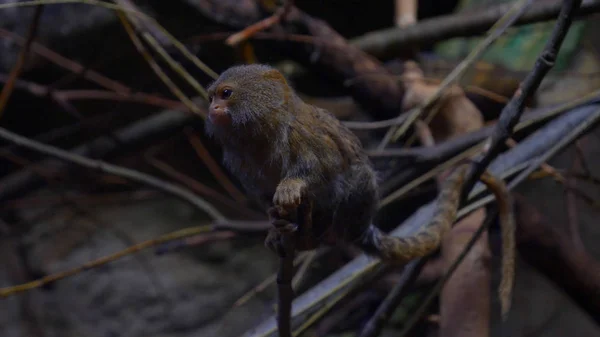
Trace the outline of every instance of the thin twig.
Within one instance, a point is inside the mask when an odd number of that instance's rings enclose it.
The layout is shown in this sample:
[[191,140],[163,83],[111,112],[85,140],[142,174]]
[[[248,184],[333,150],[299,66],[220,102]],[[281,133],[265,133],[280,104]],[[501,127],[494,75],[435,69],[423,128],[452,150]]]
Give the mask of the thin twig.
[[43,5],[36,8],[34,13],[26,35],[25,43],[18,56],[17,61],[10,73],[7,81],[0,94],[0,117],[1,117],[6,107],[6,105],[13,91],[15,82],[19,76],[27,60],[27,59],[31,45],[36,35],[38,29],[39,23],[44,7]]
[[203,118],[205,118],[203,111],[199,109],[195,103],[182,92],[179,88],[168,76],[156,62],[152,57],[136,34],[133,28],[123,13],[119,11],[117,14],[124,28],[138,52],[144,57],[150,67],[161,80],[177,98],[189,108],[193,112]]
[[5,288],[0,288],[0,298],[4,298],[22,292],[41,287],[45,285],[96,267],[103,265],[144,249],[158,245],[167,242],[207,232],[211,230],[211,226],[198,226],[196,227],[191,227],[169,233],[152,240],[145,241],[129,247],[121,251],[95,260],[69,270],[46,276],[40,279],[19,285]]
[[147,154],[146,159],[147,162],[171,178],[186,186],[190,189],[198,193],[210,198],[238,211],[248,217],[260,219],[262,214],[260,214],[241,205],[226,197],[226,196],[177,170],[167,163]]
[[294,232],[286,232],[288,231],[282,233],[281,243],[284,251],[284,256],[280,257],[279,269],[277,274],[278,300],[277,317],[279,337],[292,337],[291,328],[291,310],[294,294],[292,286],[292,282],[294,274],[294,253],[295,249],[294,242]]
[[163,27],[147,15],[136,15],[136,13],[142,13],[131,0],[113,0],[123,8],[128,9],[127,13],[136,28],[142,32],[142,36],[148,43],[152,44],[151,39],[155,39],[156,43],[165,47],[170,47],[174,46],[177,49],[189,60],[203,72],[213,79],[216,79],[218,76],[215,72],[191,52],[180,42]]
[[309,268],[314,261],[316,257],[320,255],[318,251],[314,250],[314,251],[307,252],[306,257],[298,269],[292,281],[292,287],[293,289],[297,289],[302,281],[304,279]]
[[82,4],[100,7],[115,11],[123,12],[146,20],[165,36],[179,51],[195,65],[209,76],[216,80],[217,74],[192,53],[178,40],[163,27],[153,18],[138,10],[134,7],[123,7],[123,6],[97,0],[33,0],[31,1],[23,1],[15,3],[0,4],[0,9],[46,5],[67,4]]
[[[82,74],[82,77],[89,81],[109,90],[120,93],[127,93],[132,92],[130,88],[124,85],[90,69],[86,69],[84,66],[65,57],[37,42],[33,42],[30,48],[32,52],[36,53],[52,63],[60,67],[70,71],[75,74]],[[25,39],[14,33],[0,27],[0,37],[10,39],[20,45],[25,45]]]
[[378,336],[383,328],[384,323],[390,318],[393,312],[398,306],[407,293],[410,288],[409,286],[414,282],[419,275],[428,258],[419,258],[412,261],[404,267],[403,272],[398,282],[388,294],[384,300],[379,306],[376,311],[363,328],[359,336],[362,337],[374,337]]
[[225,221],[226,217],[210,204],[194,195],[193,193],[186,189],[141,172],[107,163],[99,160],[94,160],[41,143],[32,140],[9,131],[0,127],[0,137],[19,146],[25,147],[43,154],[84,167],[124,178],[145,185],[149,186],[188,202],[196,208],[205,212],[214,220],[219,221]]
[[[40,97],[44,97],[48,95],[58,103],[61,102],[75,100],[106,100],[141,103],[163,108],[182,111],[190,111],[185,105],[179,101],[166,98],[142,92],[116,92],[109,90],[68,90],[52,91],[49,87],[20,79],[17,79],[14,83],[15,88],[25,90],[31,94]],[[10,79],[8,75],[0,74],[0,82],[7,83]]]
[[244,41],[250,38],[254,35],[259,32],[267,29],[277,24],[283,20],[289,12],[294,3],[294,0],[285,0],[284,5],[276,11],[273,15],[251,25],[239,32],[233,34],[226,39],[225,43],[230,46],[235,46]]
[[473,162],[472,168],[463,188],[463,198],[471,189],[493,159],[497,157],[508,138],[512,135],[513,129],[518,122],[524,109],[526,101],[534,95],[541,82],[545,76],[553,66],[563,41],[570,27],[575,12],[581,4],[581,0],[565,0],[554,28],[552,34],[542,52],[538,58],[533,69],[527,76],[508,104],[503,109],[496,125],[493,133],[488,142],[489,146],[488,151],[478,160]]
[[248,197],[238,189],[234,185],[211,155],[204,145],[201,140],[194,132],[191,128],[187,128],[184,130],[189,142],[198,156],[204,163],[206,165],[213,176],[229,194],[234,199],[239,203],[243,204],[247,202]]

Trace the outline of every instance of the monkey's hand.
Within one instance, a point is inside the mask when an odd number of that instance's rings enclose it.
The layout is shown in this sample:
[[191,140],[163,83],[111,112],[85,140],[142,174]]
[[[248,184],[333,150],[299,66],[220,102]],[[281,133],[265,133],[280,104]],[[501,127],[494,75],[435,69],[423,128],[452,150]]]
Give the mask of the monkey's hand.
[[[305,181],[301,179],[297,178],[286,178],[280,182],[276,189],[273,199],[273,204],[282,208],[286,211],[290,212],[296,209],[301,203],[306,191],[307,186]],[[284,216],[280,214],[280,216]]]

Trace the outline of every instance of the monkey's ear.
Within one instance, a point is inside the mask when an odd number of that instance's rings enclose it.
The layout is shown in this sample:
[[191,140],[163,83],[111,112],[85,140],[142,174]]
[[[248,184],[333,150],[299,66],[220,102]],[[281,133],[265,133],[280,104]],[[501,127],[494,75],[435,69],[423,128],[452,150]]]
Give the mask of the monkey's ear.
[[286,86],[288,85],[288,84],[285,78],[281,72],[276,69],[271,69],[273,70],[269,70],[262,75],[265,79],[277,81],[281,83]]

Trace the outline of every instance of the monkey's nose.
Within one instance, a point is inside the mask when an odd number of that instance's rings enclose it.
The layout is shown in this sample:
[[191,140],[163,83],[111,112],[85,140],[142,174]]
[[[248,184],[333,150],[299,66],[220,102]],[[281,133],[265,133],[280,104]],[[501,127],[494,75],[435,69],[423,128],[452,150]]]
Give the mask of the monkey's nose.
[[209,111],[209,118],[213,123],[218,124],[222,124],[228,121],[228,117],[226,112],[224,108],[217,104],[215,104],[210,106]]

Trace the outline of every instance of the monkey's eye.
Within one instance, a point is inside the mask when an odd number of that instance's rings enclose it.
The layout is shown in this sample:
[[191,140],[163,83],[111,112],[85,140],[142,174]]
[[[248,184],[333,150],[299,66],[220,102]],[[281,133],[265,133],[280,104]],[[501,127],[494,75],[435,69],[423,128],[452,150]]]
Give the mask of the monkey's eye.
[[221,91],[221,99],[223,99],[225,100],[229,98],[233,92],[231,89],[226,88]]

